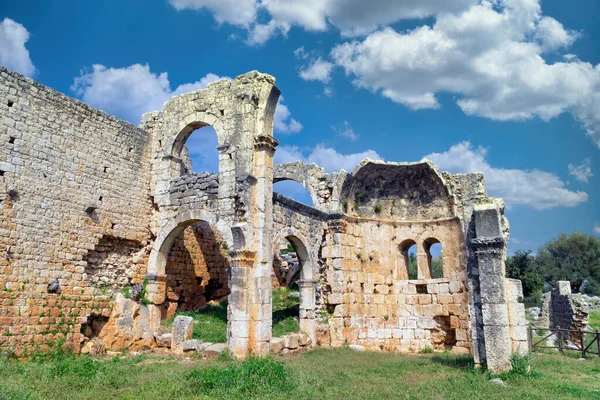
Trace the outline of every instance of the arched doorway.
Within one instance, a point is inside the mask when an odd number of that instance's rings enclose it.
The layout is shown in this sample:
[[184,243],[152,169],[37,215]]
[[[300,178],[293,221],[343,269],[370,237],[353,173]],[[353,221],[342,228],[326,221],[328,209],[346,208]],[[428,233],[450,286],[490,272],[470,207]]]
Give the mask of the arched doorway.
[[[315,290],[314,267],[313,257],[305,244],[307,240],[294,228],[286,228],[276,237],[274,249],[275,251],[274,259],[281,259],[281,249],[289,249],[288,254],[293,253],[289,259],[297,266],[290,270],[285,279],[280,283],[293,290],[283,292],[287,295],[295,293],[294,289],[297,289],[298,299],[297,311],[298,325],[298,329],[308,335],[314,343],[316,338],[315,305]],[[273,315],[274,335],[280,330],[276,325],[281,319],[289,316],[293,310],[286,310],[279,315],[277,313],[281,311],[276,309],[276,302],[280,301],[286,305],[286,299],[279,299],[275,298],[274,301]],[[273,296],[277,296],[279,292],[275,291]],[[274,261],[274,268],[276,268],[276,261]],[[285,331],[286,326],[280,331]],[[278,273],[274,271],[276,277]]]
[[[225,222],[212,214],[201,210],[193,210],[181,213],[160,230],[149,258],[147,279],[148,283],[146,288],[152,314],[151,321],[151,329],[158,332],[161,328],[161,322],[170,319],[178,312],[195,312],[205,309],[211,300],[218,304],[224,302],[230,292],[227,272],[230,264],[227,250],[232,243],[232,235]],[[222,327],[226,331],[227,322],[225,311]],[[225,331],[221,336],[226,339]]]

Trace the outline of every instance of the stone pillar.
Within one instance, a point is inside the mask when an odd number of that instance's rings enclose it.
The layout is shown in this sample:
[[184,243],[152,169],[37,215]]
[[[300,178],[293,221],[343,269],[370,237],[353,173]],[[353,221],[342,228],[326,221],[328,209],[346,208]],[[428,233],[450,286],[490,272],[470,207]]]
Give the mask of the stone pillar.
[[[261,281],[260,272],[255,266],[256,262],[256,252],[249,250],[234,250],[229,252],[231,258],[230,293],[228,301],[228,346],[230,354],[237,358],[246,358],[249,354],[264,355],[268,352],[271,326],[271,297],[260,290],[259,285]],[[269,320],[265,321],[265,315],[269,315]],[[263,331],[268,323],[267,332]]]
[[306,281],[302,280],[297,282],[299,287],[300,303],[299,319],[300,331],[305,333],[310,337],[313,344],[316,344],[316,332],[315,309],[315,281]]
[[418,279],[429,279],[431,276],[429,268],[428,255],[425,251],[421,242],[417,246],[417,252],[416,256],[417,260]]
[[512,351],[505,283],[504,249],[505,243],[501,229],[500,213],[496,205],[477,205],[474,212],[475,237],[471,239],[470,245],[475,257],[477,275],[472,277],[477,281],[473,286],[476,293],[472,293],[477,328],[474,338],[479,342],[474,344],[479,350],[479,361],[487,364],[488,369],[495,373],[511,370],[511,360]]

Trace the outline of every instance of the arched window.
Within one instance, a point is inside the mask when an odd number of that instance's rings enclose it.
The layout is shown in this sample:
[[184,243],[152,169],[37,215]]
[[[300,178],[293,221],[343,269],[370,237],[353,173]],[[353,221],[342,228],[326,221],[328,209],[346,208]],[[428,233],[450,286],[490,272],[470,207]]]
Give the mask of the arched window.
[[399,274],[399,279],[405,279],[414,280],[418,279],[418,265],[416,253],[417,251],[417,246],[415,240],[407,239],[401,243],[399,248],[401,256],[401,262]]
[[216,131],[210,126],[199,123],[190,125],[184,135],[181,135],[181,139],[175,142],[173,150],[173,159],[178,165],[181,176],[191,172],[206,172],[218,174],[219,166],[219,155],[217,149],[218,143]]
[[275,192],[292,199],[296,201],[309,206],[314,207],[313,199],[307,189],[303,185],[298,182],[291,180],[281,180],[274,182],[273,188],[274,192]]
[[433,279],[442,278],[444,277],[443,269],[442,256],[442,245],[438,239],[434,238],[429,238],[424,241],[423,246],[427,256],[427,266],[430,273],[430,277]]

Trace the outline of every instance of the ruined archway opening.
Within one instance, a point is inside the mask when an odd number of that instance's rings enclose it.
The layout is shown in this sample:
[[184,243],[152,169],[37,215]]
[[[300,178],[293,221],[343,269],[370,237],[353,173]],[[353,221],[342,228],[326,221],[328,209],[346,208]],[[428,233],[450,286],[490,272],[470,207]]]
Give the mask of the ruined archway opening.
[[185,228],[175,239],[168,253],[165,269],[166,281],[166,299],[162,306],[163,325],[169,327],[176,315],[183,315],[190,316],[195,320],[194,333],[194,338],[209,342],[227,342],[227,299],[230,292],[228,281],[229,256],[227,254],[228,245],[215,228],[214,230],[208,222],[200,221],[192,224]]
[[443,278],[444,274],[443,270],[442,245],[438,239],[434,238],[430,238],[425,240],[423,246],[426,254],[427,266],[430,273],[430,277],[433,279]]
[[415,241],[408,239],[401,243],[399,247],[401,264],[399,274],[401,279],[415,280],[418,279],[417,245]]
[[292,180],[275,180],[273,186],[273,191],[278,194],[286,197],[295,201],[311,207],[315,207],[313,199],[309,191],[300,183],[296,181]]
[[276,337],[299,331],[300,303],[300,294],[298,282],[301,278],[302,262],[296,247],[290,240],[286,238],[279,245],[275,251],[273,265],[272,328],[272,336]]
[[196,175],[201,174],[218,176],[220,166],[219,153],[217,149],[219,145],[218,137],[217,133],[213,127],[203,122],[196,122],[187,125],[179,134],[173,143],[170,156],[172,176]]

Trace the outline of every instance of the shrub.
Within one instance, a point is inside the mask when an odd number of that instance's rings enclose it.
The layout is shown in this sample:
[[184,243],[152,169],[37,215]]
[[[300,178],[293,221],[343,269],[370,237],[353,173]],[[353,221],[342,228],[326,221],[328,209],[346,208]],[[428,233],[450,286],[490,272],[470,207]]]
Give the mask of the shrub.
[[374,211],[376,214],[380,214],[383,208],[383,207],[382,203],[378,202],[375,204]]
[[425,347],[418,352],[421,354],[429,354],[434,353],[434,350],[429,346],[427,346]]

